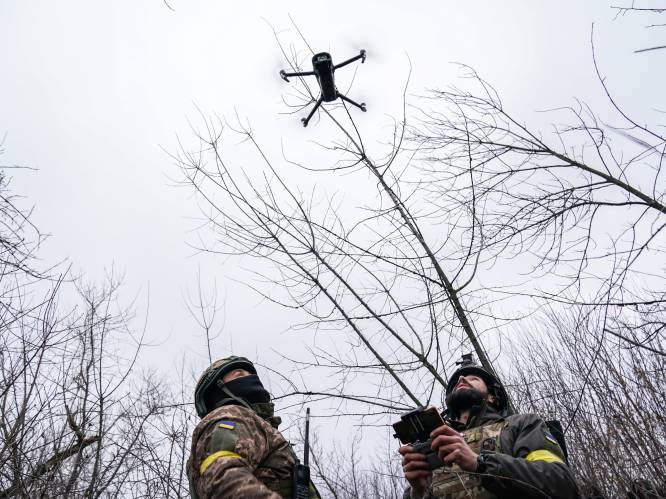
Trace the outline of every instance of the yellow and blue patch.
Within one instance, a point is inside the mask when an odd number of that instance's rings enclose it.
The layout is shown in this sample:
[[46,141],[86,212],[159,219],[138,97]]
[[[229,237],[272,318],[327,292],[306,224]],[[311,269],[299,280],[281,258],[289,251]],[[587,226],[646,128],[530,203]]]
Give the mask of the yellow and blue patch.
[[217,427],[229,430],[234,430],[236,427],[236,422],[221,420],[216,422]]
[[556,438],[549,432],[545,432],[545,439],[552,443],[559,446],[559,444]]
[[544,449],[539,449],[529,453],[525,458],[527,462],[541,461],[551,463],[565,463],[559,456],[552,452],[548,450]]

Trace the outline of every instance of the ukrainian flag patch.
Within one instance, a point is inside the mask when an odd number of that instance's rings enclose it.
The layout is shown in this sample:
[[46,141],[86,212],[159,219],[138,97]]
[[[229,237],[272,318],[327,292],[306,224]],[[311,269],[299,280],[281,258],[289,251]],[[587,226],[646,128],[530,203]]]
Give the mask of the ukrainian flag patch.
[[559,446],[559,444],[556,438],[549,432],[545,432],[545,438],[550,442],[554,444]]
[[216,423],[217,427],[229,430],[234,430],[236,426],[236,423],[229,421],[223,421],[221,420]]

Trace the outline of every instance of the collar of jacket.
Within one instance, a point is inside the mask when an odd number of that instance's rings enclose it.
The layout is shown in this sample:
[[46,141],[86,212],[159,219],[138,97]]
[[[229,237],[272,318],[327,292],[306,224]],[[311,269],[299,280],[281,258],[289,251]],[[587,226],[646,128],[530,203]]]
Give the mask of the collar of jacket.
[[248,403],[242,404],[238,399],[226,398],[219,401],[215,406],[215,408],[221,407],[227,405],[236,405],[243,406],[254,411],[257,415],[268,422],[272,426],[277,429],[282,422],[281,417],[274,415],[274,405],[272,402],[251,404]]
[[458,421],[451,421],[452,425],[451,426],[457,431],[462,431],[491,423],[500,421],[505,419],[485,401],[480,404],[472,407],[466,424]]
[[272,426],[277,429],[282,421],[280,417],[274,415],[274,404],[270,402],[266,403],[261,403],[251,404],[251,408],[263,419],[267,421]]

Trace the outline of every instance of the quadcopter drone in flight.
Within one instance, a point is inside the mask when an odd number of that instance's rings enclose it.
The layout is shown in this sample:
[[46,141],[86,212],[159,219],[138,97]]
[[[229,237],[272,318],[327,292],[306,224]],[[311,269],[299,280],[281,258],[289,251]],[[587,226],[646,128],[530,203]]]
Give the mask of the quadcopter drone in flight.
[[365,102],[360,104],[352,100],[338,91],[335,84],[334,75],[335,71],[361,58],[361,63],[365,63],[366,54],[366,50],[361,50],[360,54],[334,66],[330,53],[322,52],[314,55],[312,59],[313,71],[303,72],[288,73],[283,70],[279,71],[282,79],[288,82],[288,77],[308,76],[312,75],[316,76],[321,92],[319,97],[314,106],[307,117],[300,120],[305,128],[315,112],[323,102],[331,102],[339,98],[353,105],[366,112]]

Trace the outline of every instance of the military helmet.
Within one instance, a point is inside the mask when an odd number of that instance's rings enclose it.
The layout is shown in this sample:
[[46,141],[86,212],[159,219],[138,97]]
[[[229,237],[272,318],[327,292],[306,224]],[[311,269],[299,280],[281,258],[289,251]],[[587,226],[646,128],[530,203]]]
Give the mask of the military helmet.
[[208,401],[208,396],[211,391],[218,387],[218,381],[222,379],[224,375],[233,370],[238,369],[244,369],[253,374],[257,374],[256,369],[251,361],[244,357],[235,356],[225,357],[214,362],[203,372],[196,385],[194,398],[197,414],[202,418],[213,409]]
[[472,354],[463,354],[461,361],[456,363],[461,366],[453,373],[447,384],[446,391],[446,397],[451,393],[462,375],[474,375],[483,379],[487,386],[489,393],[495,396],[497,401],[495,405],[497,409],[501,414],[508,410],[508,395],[500,380],[493,374],[484,368],[476,364],[473,359]]

